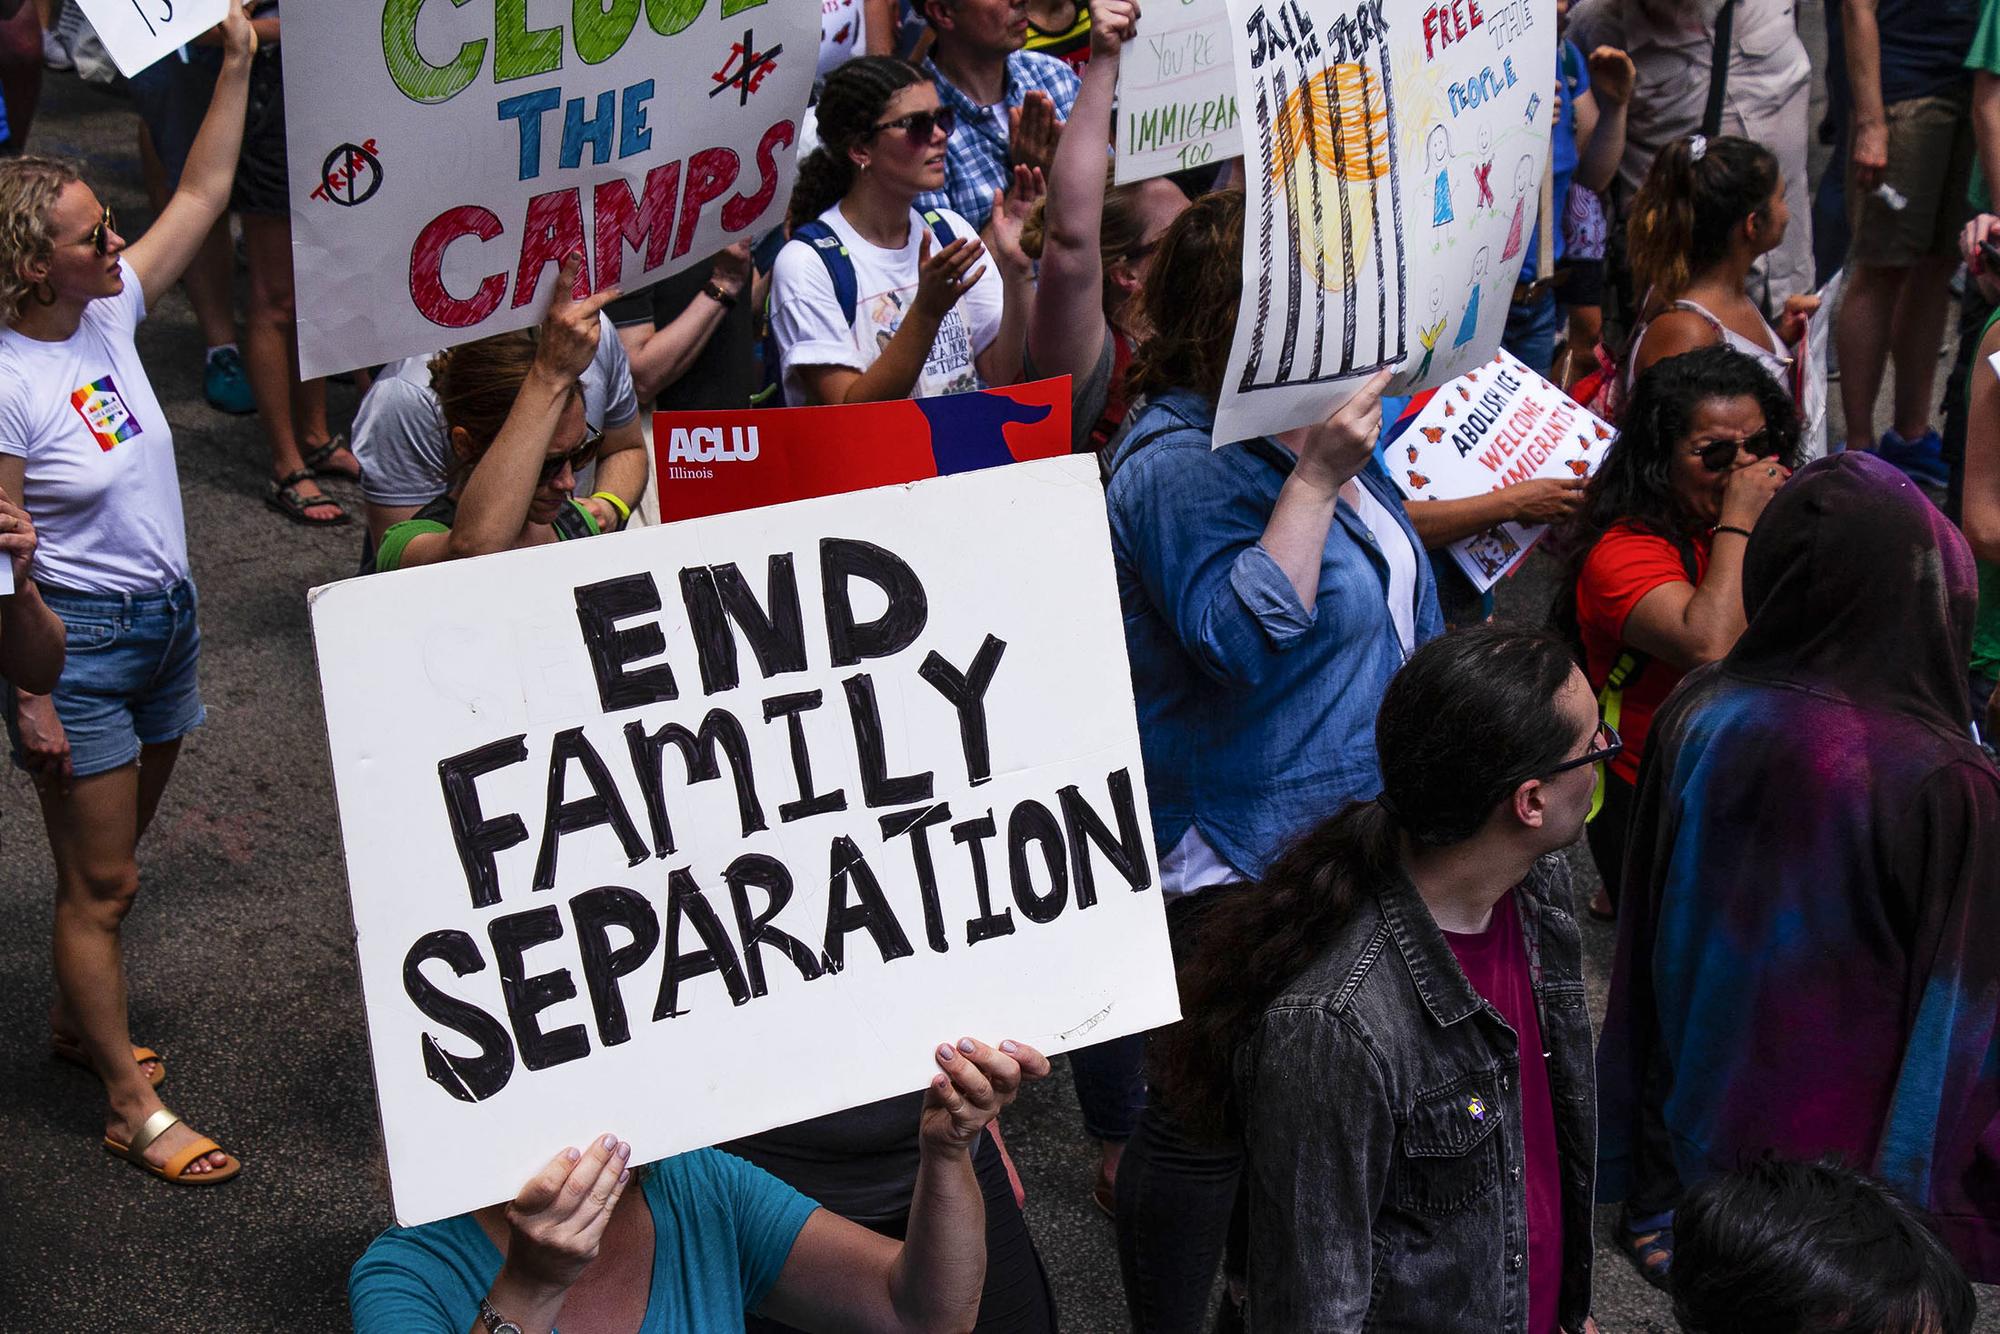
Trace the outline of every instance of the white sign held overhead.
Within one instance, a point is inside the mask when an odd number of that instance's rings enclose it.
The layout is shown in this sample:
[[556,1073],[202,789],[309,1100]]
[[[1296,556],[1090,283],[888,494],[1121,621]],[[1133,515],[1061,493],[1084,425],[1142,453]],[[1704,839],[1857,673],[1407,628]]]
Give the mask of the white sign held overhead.
[[922,1087],[939,1039],[1013,1037],[1052,1052],[1154,1027],[1178,1016],[1103,499],[1094,460],[1068,456],[348,581],[315,591],[312,607],[365,1001],[396,1216],[413,1225],[509,1198],[555,1149],[616,1126],[643,1162]]
[[1147,12],[1138,37],[1121,48],[1117,96],[1116,184],[1124,184],[1227,160],[1243,152],[1229,19],[1224,0],[1170,0]]
[[129,79],[222,21],[228,12],[228,0],[76,0],[120,72]]
[[818,48],[816,8],[799,0],[619,0],[609,6],[541,0],[358,0],[300,5],[285,13],[287,130],[301,369],[308,377],[425,352],[533,324],[565,255],[585,255],[577,295],[616,286],[629,292],[703,260],[737,239],[762,234],[782,221]]
[[1397,370],[1396,393],[1431,388],[1488,359],[1500,342],[1515,285],[1531,247],[1550,142],[1550,102],[1554,87],[1554,0],[1524,0],[1486,8],[1443,0],[1228,0],[1245,145],[1246,209],[1242,300],[1216,420],[1216,445],[1323,421],[1377,370]]

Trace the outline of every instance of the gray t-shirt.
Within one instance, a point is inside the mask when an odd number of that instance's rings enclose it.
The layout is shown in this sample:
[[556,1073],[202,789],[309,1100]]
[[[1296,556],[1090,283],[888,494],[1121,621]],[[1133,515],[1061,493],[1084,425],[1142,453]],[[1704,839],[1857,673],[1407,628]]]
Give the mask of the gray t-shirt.
[[[406,358],[385,366],[356,410],[351,445],[362,466],[362,488],[367,501],[382,506],[423,506],[446,491],[450,452],[440,406],[430,387],[429,355]],[[598,353],[580,377],[586,420],[601,431],[623,426],[637,418],[638,406],[627,356],[611,322],[601,315]],[[587,480],[579,478],[578,491],[587,494]]]

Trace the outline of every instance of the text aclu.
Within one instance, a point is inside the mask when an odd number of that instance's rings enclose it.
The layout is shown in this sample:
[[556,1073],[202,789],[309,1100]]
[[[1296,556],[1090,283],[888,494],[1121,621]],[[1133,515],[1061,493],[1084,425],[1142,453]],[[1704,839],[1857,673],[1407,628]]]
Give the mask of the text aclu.
[[673,428],[668,453],[668,462],[688,462],[753,461],[759,454],[758,428],[753,425],[725,428],[717,427]]

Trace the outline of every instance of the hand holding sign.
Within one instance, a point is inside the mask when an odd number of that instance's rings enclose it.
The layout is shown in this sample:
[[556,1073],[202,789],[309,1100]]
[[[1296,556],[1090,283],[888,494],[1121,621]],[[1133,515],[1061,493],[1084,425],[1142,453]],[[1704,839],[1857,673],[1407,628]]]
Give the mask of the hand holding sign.
[[569,1148],[556,1155],[538,1175],[526,1183],[505,1212],[509,1235],[507,1253],[494,1291],[517,1299],[498,1303],[517,1318],[534,1314],[528,1308],[559,1308],[564,1296],[596,1258],[606,1227],[630,1178],[630,1145],[607,1133],[595,1139],[586,1151]]
[[941,1044],[934,1055],[943,1072],[934,1076],[926,1093],[920,1124],[920,1136],[925,1148],[965,1151],[993,1119],[1013,1101],[1022,1084],[1046,1077],[1052,1069],[1048,1060],[1033,1048],[1013,1041],[1003,1041],[997,1050],[966,1036],[955,1047]]
[[1306,429],[1295,469],[1300,476],[1331,493],[1366,468],[1381,428],[1381,395],[1392,375],[1386,370],[1375,373],[1357,392],[1321,424]]
[[0,553],[4,553],[6,560],[0,567],[0,595],[11,594],[24,585],[30,576],[32,560],[37,544],[37,536],[31,519],[27,512],[10,499],[4,489],[0,489]]
[[1512,519],[1517,523],[1542,525],[1566,522],[1580,512],[1588,479],[1583,477],[1540,478],[1503,488],[1513,501]]
[[1136,0],[1097,0],[1091,7],[1091,23],[1090,42],[1092,59],[1117,56],[1122,47],[1136,37],[1140,11]]

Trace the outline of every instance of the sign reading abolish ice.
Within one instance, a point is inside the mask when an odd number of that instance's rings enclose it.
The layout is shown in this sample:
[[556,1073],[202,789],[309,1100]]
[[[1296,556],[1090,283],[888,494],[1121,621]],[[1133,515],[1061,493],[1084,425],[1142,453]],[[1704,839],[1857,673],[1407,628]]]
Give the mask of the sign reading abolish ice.
[[935,1042],[961,1034],[1015,1037],[1052,1051],[1158,1026],[1177,1014],[1101,487],[1093,458],[1068,456],[351,581],[316,591],[312,606],[376,1078],[397,1218],[412,1225],[510,1197],[555,1149],[615,1126],[647,1160],[921,1087]]
[[789,0],[358,0],[297,6],[285,14],[288,142],[302,374],[311,376],[423,352],[532,324],[547,304],[541,285],[574,250],[587,257],[576,292],[639,287],[779,222],[790,191],[794,149],[813,74],[818,38],[815,7]]
[[[1398,423],[1387,460],[1390,473],[1406,497],[1413,500],[1458,500],[1538,478],[1578,478],[1592,476],[1618,433],[1503,349],[1487,362],[1437,390],[1414,418]],[[1482,593],[1518,563],[1547,527],[1509,522],[1451,544],[1450,554]]]
[[1142,33],[1121,52],[1118,87],[1119,133],[1115,159],[1115,181],[1124,184],[1236,156],[1242,152],[1230,22],[1224,0],[1167,0],[1148,13]]
[[1234,27],[1237,82],[1245,117],[1246,216],[1242,298],[1216,425],[1217,444],[1321,421],[1378,369],[1396,368],[1406,390],[1434,386],[1487,359],[1497,347],[1534,227],[1548,149],[1554,74],[1553,0],[1227,0]]

